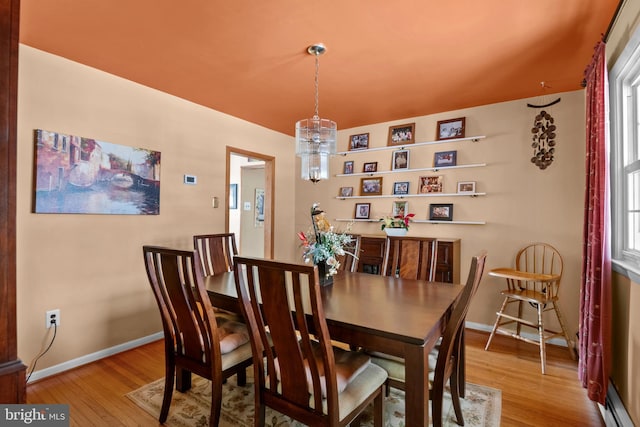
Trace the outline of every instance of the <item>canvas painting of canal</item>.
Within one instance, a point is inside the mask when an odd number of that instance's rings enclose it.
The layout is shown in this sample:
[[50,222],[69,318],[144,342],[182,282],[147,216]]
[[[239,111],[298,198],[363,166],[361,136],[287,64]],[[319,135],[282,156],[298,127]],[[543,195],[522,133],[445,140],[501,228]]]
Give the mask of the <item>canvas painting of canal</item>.
[[159,215],[160,203],[160,152],[114,144],[93,139],[42,130],[35,130],[36,157],[34,213]]

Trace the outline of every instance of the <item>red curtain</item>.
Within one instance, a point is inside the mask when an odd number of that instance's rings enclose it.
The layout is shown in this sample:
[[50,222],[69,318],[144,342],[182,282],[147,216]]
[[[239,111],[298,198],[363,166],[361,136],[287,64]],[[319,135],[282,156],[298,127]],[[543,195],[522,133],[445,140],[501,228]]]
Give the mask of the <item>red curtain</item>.
[[600,42],[596,47],[592,61],[585,71],[586,93],[586,175],[583,250],[583,261],[580,302],[579,349],[579,377],[591,400],[604,404],[607,391],[610,370],[611,314],[611,267],[610,242],[609,176],[608,142],[606,120],[608,112],[607,103],[607,74],[604,42]]

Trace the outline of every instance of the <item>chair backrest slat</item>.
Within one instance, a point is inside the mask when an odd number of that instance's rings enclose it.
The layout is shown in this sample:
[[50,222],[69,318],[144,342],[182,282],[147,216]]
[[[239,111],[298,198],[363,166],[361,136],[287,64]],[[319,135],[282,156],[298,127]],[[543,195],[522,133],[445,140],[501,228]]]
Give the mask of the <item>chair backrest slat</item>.
[[233,271],[233,257],[237,254],[237,250],[234,233],[220,233],[218,234],[206,234],[193,236],[194,249],[198,252],[202,266],[204,277],[213,275]]
[[386,241],[385,254],[383,261],[382,275],[394,276],[407,279],[416,279],[433,281],[435,277],[438,247],[436,238],[430,238],[399,236],[388,236]]
[[361,236],[356,234],[351,234],[352,242],[346,249],[349,253],[342,256],[337,257],[340,264],[339,270],[342,271],[357,272],[359,260],[361,249]]

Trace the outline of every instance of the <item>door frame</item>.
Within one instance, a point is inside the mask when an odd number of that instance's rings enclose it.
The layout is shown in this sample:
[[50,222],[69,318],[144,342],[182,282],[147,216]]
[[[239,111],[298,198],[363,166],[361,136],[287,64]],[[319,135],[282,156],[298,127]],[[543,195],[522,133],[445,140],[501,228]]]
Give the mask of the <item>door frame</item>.
[[230,171],[231,155],[239,155],[264,161],[265,185],[264,214],[264,258],[269,259],[273,259],[274,253],[274,244],[273,240],[274,232],[274,217],[275,205],[274,201],[275,195],[275,157],[230,146],[226,146],[225,203],[225,230],[229,232],[229,206],[230,184]]

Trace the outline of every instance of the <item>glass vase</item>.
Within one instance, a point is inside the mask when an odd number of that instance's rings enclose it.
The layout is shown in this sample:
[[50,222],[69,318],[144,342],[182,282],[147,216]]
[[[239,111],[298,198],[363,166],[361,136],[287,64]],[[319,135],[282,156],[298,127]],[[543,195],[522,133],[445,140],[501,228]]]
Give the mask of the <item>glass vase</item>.
[[324,261],[321,261],[316,264],[318,268],[319,278],[319,282],[321,286],[325,286],[330,285],[333,283],[333,276],[329,274],[330,268]]

